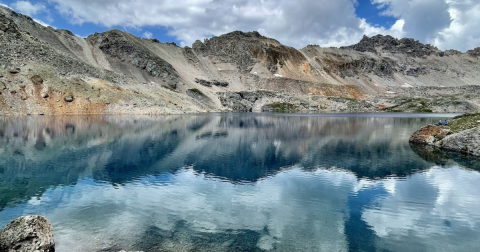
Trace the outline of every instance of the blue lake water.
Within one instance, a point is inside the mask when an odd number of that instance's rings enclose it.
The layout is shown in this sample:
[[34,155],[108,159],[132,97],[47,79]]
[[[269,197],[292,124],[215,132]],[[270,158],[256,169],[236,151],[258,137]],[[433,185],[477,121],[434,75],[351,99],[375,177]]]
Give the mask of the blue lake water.
[[452,116],[442,114],[243,114],[178,115],[157,117],[139,116],[78,116],[0,117],[0,227],[21,215],[45,215],[53,225],[57,251],[363,251],[480,251],[480,163],[479,159],[408,144],[408,137],[422,126]]

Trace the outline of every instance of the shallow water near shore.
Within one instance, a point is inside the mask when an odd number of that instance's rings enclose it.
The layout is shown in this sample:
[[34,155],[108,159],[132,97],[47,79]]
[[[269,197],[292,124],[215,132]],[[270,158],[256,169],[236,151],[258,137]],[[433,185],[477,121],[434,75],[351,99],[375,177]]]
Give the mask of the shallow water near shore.
[[480,160],[453,153],[444,153],[408,144],[408,137],[422,126],[453,116],[448,114],[279,114],[216,114],[157,116],[54,116],[0,117],[0,227],[21,215],[45,215],[53,224],[57,251],[362,251],[478,251],[480,243]]

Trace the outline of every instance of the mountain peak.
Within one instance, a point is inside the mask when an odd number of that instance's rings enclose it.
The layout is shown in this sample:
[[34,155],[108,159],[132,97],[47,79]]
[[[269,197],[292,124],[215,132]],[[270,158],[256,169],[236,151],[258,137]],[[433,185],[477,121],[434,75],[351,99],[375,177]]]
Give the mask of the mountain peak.
[[405,53],[415,57],[422,57],[437,53],[443,52],[439,50],[436,47],[429,44],[424,44],[418,41],[411,38],[407,38],[397,39],[389,35],[383,35],[379,34],[371,37],[364,35],[361,41],[354,45],[340,48],[345,49],[352,49],[361,52],[369,52],[376,53],[380,51],[387,51],[393,53]]

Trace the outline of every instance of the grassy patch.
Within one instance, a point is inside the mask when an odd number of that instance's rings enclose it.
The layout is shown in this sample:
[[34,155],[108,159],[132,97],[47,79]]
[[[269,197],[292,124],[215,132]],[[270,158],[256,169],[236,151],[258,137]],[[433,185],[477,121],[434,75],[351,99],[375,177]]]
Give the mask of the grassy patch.
[[475,113],[477,114],[467,114],[455,117],[449,120],[448,121],[448,125],[451,129],[451,132],[454,133],[473,128],[480,126],[480,113]]
[[275,102],[277,103],[268,104],[264,106],[263,106],[262,110],[265,111],[284,112],[294,111],[297,110],[297,106],[294,105],[289,103]]
[[188,89],[186,92],[187,95],[197,100],[202,101],[209,101],[210,99],[203,93],[199,90],[194,88],[195,89]]
[[195,88],[193,89],[189,89],[189,91],[197,95],[201,96],[205,96],[201,91]]
[[403,98],[399,100],[396,101],[400,104],[386,108],[385,107],[385,111],[390,112],[415,112],[420,113],[425,112],[429,113],[432,112],[430,101],[430,100],[418,98]]
[[161,85],[162,87],[169,90],[173,92],[176,92],[176,90],[170,87],[165,85]]
[[328,97],[327,100],[328,100],[341,103],[353,102],[357,102],[358,100],[353,98],[345,97]]

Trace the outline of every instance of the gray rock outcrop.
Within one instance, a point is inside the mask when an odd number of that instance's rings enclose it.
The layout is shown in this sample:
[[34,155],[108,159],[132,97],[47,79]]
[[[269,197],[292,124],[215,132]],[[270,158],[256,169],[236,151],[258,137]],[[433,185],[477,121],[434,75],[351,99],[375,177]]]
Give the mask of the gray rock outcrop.
[[118,30],[113,30],[103,34],[95,34],[88,38],[88,40],[95,41],[101,41],[99,45],[99,49],[109,56],[114,57],[123,62],[126,62],[138,68],[143,69],[150,75],[154,77],[160,77],[170,81],[178,79],[178,74],[171,64],[170,64],[161,58],[153,54],[146,49],[132,42],[128,37],[128,35]]
[[480,127],[476,127],[471,129],[465,130],[445,137],[442,142],[442,148],[476,156],[480,156]]
[[306,61],[304,55],[297,50],[293,48],[282,45],[276,40],[264,37],[257,32],[247,32],[235,31],[224,35],[205,40],[203,43],[198,40],[193,44],[193,50],[198,54],[214,58],[215,62],[222,63],[231,63],[237,66],[238,70],[242,73],[246,73],[250,72],[255,64],[260,62],[272,73],[276,73],[278,69],[285,65],[287,61],[296,62]]
[[200,84],[204,86],[210,87],[215,86],[224,87],[228,87],[229,83],[228,82],[224,82],[215,80],[209,81],[201,79],[195,78],[195,82]]
[[35,215],[33,216],[23,216],[18,218],[13,221],[2,230],[0,232],[0,251],[11,252],[55,252],[55,244],[53,234],[53,229],[49,221],[44,217]]
[[474,48],[473,50],[468,50],[466,53],[472,57],[477,57],[477,59],[480,55],[480,47],[476,47],[478,48]]
[[364,35],[363,39],[357,44],[350,46],[341,48],[350,48],[362,52],[369,52],[376,53],[381,50],[390,52],[395,53],[404,53],[414,57],[422,57],[431,55],[436,54],[440,52],[437,48],[429,44],[425,45],[414,39],[408,38],[397,39],[391,36],[375,35],[377,36],[369,37]]

